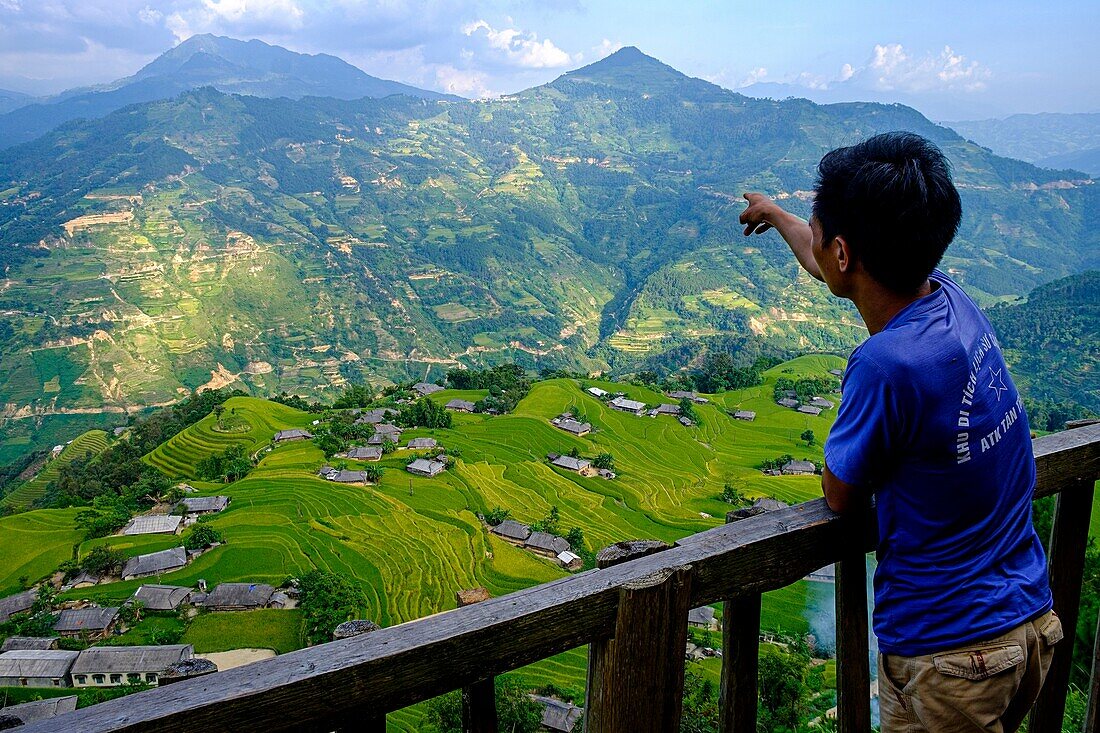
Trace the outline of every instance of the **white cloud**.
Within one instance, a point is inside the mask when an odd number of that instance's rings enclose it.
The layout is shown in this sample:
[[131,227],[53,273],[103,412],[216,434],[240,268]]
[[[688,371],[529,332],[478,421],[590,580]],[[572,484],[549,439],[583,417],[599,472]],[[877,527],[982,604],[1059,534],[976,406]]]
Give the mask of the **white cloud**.
[[499,95],[489,89],[487,85],[487,76],[482,72],[458,69],[450,65],[440,65],[435,68],[435,75],[438,88],[449,93],[469,97],[485,98]]
[[623,47],[622,43],[618,41],[613,42],[605,37],[598,46],[593,47],[592,51],[597,60],[604,58],[619,50]]
[[293,0],[203,0],[203,6],[217,17],[233,23],[238,23],[245,20],[280,21],[290,27],[296,27],[300,25],[304,13]]
[[526,68],[559,68],[569,64],[575,60],[579,60],[579,56],[575,59],[548,39],[538,40],[537,34],[513,28],[496,29],[484,20],[478,20],[463,26],[462,31],[465,36],[472,37],[483,34],[490,48],[510,64]]
[[749,86],[753,84],[765,81],[769,72],[766,67],[756,67],[748,72],[748,73],[736,86],[740,88]]
[[945,90],[973,92],[983,90],[992,73],[988,68],[957,53],[947,46],[938,54],[929,53],[922,56],[911,55],[901,44],[883,44],[874,46],[871,57],[865,67],[855,71],[850,77],[862,85],[883,91],[919,92]]
[[845,63],[842,67],[837,81],[843,82],[848,80],[854,75],[855,71],[854,67],[850,63]]

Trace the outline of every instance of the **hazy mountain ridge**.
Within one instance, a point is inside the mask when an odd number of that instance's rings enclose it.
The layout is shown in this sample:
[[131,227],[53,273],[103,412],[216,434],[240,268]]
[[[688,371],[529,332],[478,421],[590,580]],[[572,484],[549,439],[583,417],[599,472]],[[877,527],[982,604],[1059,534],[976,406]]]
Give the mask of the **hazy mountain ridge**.
[[40,140],[0,154],[0,236],[12,246],[0,251],[0,331],[6,332],[0,400],[9,416],[163,402],[202,384],[238,383],[262,392],[336,387],[348,379],[425,375],[432,368],[507,360],[584,369],[623,369],[661,352],[716,339],[749,337],[788,350],[847,350],[864,335],[856,313],[802,273],[777,235],[745,240],[737,223],[741,191],[764,190],[805,214],[816,162],[827,149],[888,129],[912,129],[937,141],[953,159],[966,210],[963,228],[944,265],[984,301],[1014,298],[1053,278],[1096,266],[1100,210],[1093,185],[990,154],[905,107],[857,103],[822,107],[803,100],[779,102],[748,98],[678,72],[630,48],[533,90],[491,101],[264,99],[197,89],[172,100],[127,107],[102,120],[71,123]]
[[[187,90],[208,86],[227,93],[237,93],[263,97],[284,97],[329,96],[345,99],[403,94],[426,99],[454,98],[440,93],[374,77],[334,56],[300,54],[256,40],[244,41],[205,34],[191,37],[148,64],[132,76],[101,86],[71,90],[52,97],[21,101],[18,107],[0,117],[0,148],[27,142],[70,120],[98,118],[131,104],[171,98]],[[4,100],[0,94],[0,111],[4,111]]]
[[1041,114],[1019,114],[1000,119],[948,122],[941,123],[999,154],[1035,163],[1043,167],[1079,169],[1095,176],[1100,176],[1100,113],[1076,114],[1045,113]]

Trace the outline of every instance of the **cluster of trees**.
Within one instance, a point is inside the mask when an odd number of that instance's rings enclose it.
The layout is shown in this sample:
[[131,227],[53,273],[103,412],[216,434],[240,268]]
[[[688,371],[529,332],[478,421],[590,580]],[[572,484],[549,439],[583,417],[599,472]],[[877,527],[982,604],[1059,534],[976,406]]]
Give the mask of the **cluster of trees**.
[[211,454],[198,461],[196,465],[196,473],[199,478],[208,481],[215,481],[232,482],[244,478],[254,465],[242,446],[234,444],[229,446],[220,454]]
[[509,413],[530,390],[531,380],[524,368],[516,364],[502,364],[485,370],[452,369],[447,372],[447,381],[454,389],[486,389],[490,394],[475,404],[475,411],[480,412],[491,410]]
[[[505,677],[497,677],[495,683],[495,691],[498,725],[499,730],[511,733],[535,733],[541,729],[542,706],[530,697],[526,688],[516,679]],[[462,700],[460,691],[454,691],[445,695],[430,700],[427,705],[427,713],[428,721],[438,733],[461,733],[465,730],[462,718]]]
[[433,429],[438,428],[450,428],[452,424],[452,414],[442,406],[429,399],[421,399],[403,406],[394,420],[395,424],[405,427],[421,427]]
[[780,456],[772,459],[764,459],[758,466],[758,468],[763,471],[780,469],[795,458],[790,454],[784,454]]
[[[355,415],[349,412],[326,412],[324,422],[313,429],[314,436],[313,441],[324,453],[327,459],[336,453],[347,451],[352,440],[366,440],[374,434],[375,430],[371,424],[357,424]],[[393,451],[397,446],[389,441],[389,445],[383,445],[384,452],[388,453]]]
[[102,493],[94,496],[90,504],[76,514],[75,523],[77,527],[84,530],[86,540],[106,536],[116,531],[127,523],[135,512],[158,503],[180,499],[179,489],[173,491],[167,478],[153,468],[142,472],[132,484],[121,487],[119,493]]
[[785,392],[791,391],[795,392],[797,398],[801,401],[808,401],[814,397],[831,393],[839,387],[838,382],[834,379],[822,377],[806,377],[795,379],[784,377],[779,377],[774,388],[773,396],[777,400],[783,398]]
[[221,532],[206,521],[206,517],[202,517],[193,527],[186,539],[184,543],[184,547],[189,550],[199,550],[210,546],[216,543],[224,542],[224,537]]
[[299,578],[299,605],[303,613],[307,638],[311,644],[323,643],[331,640],[333,631],[340,623],[357,618],[359,613],[365,602],[361,589],[342,575],[313,569]]
[[298,395],[290,395],[286,391],[282,391],[277,395],[270,398],[271,400],[302,411],[314,413],[320,413],[325,409],[324,405],[318,402],[308,402],[302,397]]

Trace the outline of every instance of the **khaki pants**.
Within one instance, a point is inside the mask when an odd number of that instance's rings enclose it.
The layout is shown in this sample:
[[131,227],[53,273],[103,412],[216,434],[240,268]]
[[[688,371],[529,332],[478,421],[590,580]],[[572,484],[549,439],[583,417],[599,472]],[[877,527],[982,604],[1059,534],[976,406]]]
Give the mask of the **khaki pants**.
[[1064,636],[1057,614],[1050,612],[997,638],[930,655],[914,657],[879,654],[879,695],[882,733],[1012,733],[1018,729],[1038,696],[1050,665],[1054,645]]

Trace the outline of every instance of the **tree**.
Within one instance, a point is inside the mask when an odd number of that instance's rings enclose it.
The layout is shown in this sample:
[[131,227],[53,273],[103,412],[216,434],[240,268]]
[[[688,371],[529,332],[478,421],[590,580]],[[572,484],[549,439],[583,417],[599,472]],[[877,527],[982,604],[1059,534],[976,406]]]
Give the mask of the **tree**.
[[[530,698],[527,691],[520,682],[509,678],[496,678],[495,693],[499,730],[508,733],[535,733],[541,728],[542,706]],[[428,721],[440,733],[462,733],[462,709],[461,694],[458,690],[429,701],[427,705]]]
[[312,570],[299,579],[300,607],[303,612],[308,640],[313,644],[331,641],[333,631],[339,624],[356,617],[364,602],[361,590],[344,576],[319,570]]
[[813,429],[806,429],[801,433],[800,438],[802,441],[806,442],[807,446],[811,446],[814,445],[816,439]]
[[510,510],[497,506],[490,510],[485,515],[485,522],[491,526],[497,526],[510,517]]
[[592,465],[598,469],[614,470],[614,456],[608,452],[601,452],[592,460]]
[[558,525],[560,518],[560,512],[557,506],[551,506],[549,513],[542,519],[532,524],[530,528],[533,532],[544,532],[554,534],[558,534]]
[[583,530],[578,527],[572,527],[566,535],[565,538],[573,551],[582,550],[585,548]]
[[223,404],[218,404],[213,407],[213,413],[216,419],[216,423],[219,429],[223,429],[222,418],[225,409]]
[[741,491],[727,481],[724,485],[721,497],[723,501],[732,504],[739,504],[743,502],[745,498]]
[[114,550],[104,545],[93,548],[83,560],[82,567],[88,574],[96,576],[105,576],[114,575],[120,572],[126,558],[122,552]]
[[808,709],[810,689],[806,682],[810,657],[795,645],[796,651],[788,652],[778,651],[760,655],[758,677],[759,681],[760,721],[764,730],[797,730],[800,721]]
[[384,470],[382,467],[375,465],[368,465],[363,470],[367,482],[376,483],[381,480]]
[[193,527],[184,544],[185,548],[189,550],[199,550],[209,546],[215,543],[225,541],[221,532],[208,523],[198,523]]
[[144,602],[137,600],[132,600],[134,601],[123,604],[119,609],[118,615],[120,619],[125,626],[130,626],[141,619],[145,606]]
[[719,733],[720,723],[717,693],[712,682],[704,679],[697,673],[689,670],[685,673],[683,703],[679,733]]
[[680,416],[686,418],[694,423],[699,424],[699,419],[695,410],[694,403],[689,398],[682,398],[679,405],[680,412]]
[[579,450],[576,446],[570,449],[568,456],[575,458],[579,458],[580,454]]

